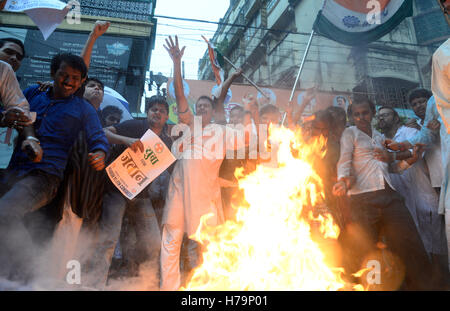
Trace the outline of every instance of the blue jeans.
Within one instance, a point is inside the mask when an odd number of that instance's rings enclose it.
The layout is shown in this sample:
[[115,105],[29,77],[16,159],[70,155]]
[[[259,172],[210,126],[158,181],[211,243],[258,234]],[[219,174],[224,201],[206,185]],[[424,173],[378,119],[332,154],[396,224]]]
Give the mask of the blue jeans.
[[102,215],[100,216],[98,239],[95,248],[93,258],[89,265],[87,273],[89,278],[87,282],[88,286],[92,286],[102,290],[105,287],[109,270],[116,245],[119,240],[123,220],[126,209],[131,209],[131,213],[135,221],[138,253],[143,254],[147,261],[155,261],[156,268],[160,255],[161,235],[155,212],[149,198],[136,198],[130,201],[125,198],[121,193],[114,191],[109,191],[104,195]]
[[360,225],[366,235],[367,240],[356,242],[353,246],[362,256],[366,255],[368,251],[373,250],[382,233],[389,250],[399,257],[405,266],[406,272],[407,289],[422,290],[430,289],[430,281],[431,265],[422,241],[416,227],[413,219],[404,203],[403,197],[386,185],[384,190],[364,193],[350,196],[350,200],[352,219],[354,223]]
[[32,259],[35,258],[36,250],[32,242],[30,235],[24,225],[24,217],[25,215],[42,207],[49,203],[56,195],[60,180],[57,176],[50,175],[42,171],[32,171],[24,177],[12,183],[9,190],[0,198],[0,274],[11,279],[21,278],[23,276],[30,277],[33,270],[32,263]]

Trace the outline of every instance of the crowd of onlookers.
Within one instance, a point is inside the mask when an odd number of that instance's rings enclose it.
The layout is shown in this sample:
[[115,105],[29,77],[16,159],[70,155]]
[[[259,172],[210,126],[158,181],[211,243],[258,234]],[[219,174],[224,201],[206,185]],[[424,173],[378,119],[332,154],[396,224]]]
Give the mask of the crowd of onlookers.
[[[253,136],[281,123],[294,130],[301,128],[304,142],[308,143],[322,136],[327,139],[325,156],[310,159],[324,186],[324,204],[342,230],[339,239],[348,280],[358,282],[350,277],[373,252],[388,250],[398,258],[391,270],[397,273],[403,269],[404,277],[396,289],[449,289],[448,254],[449,223],[444,216],[449,207],[446,199],[448,183],[447,157],[449,136],[437,111],[433,94],[424,88],[409,91],[407,101],[417,118],[405,121],[392,106],[376,107],[368,97],[355,96],[347,109],[331,105],[306,119],[302,117],[305,108],[314,97],[314,90],[307,91],[301,105],[290,103],[281,111],[277,105],[267,103],[262,105],[250,93],[226,115],[224,105],[229,86],[243,73],[239,69],[224,81],[218,97],[200,96],[192,110],[182,88],[181,63],[184,51],[170,36],[166,41],[166,48],[174,64],[174,85],[179,124],[184,124],[194,136],[173,137],[168,123],[169,108],[166,98],[155,94],[146,103],[147,119],[122,121],[122,111],[113,105],[100,110],[105,88],[101,81],[87,74],[94,41],[107,30],[109,23],[97,22],[81,55],[59,54],[51,59],[51,82],[38,84],[21,91],[14,75],[26,54],[22,41],[11,38],[0,40],[0,86],[2,105],[0,126],[11,129],[13,150],[10,160],[1,172],[0,209],[0,277],[26,282],[33,279],[35,266],[32,259],[38,256],[41,247],[50,241],[67,205],[83,221],[82,230],[93,237],[81,262],[85,280],[82,285],[104,290],[109,278],[136,276],[144,264],[154,266],[161,290],[178,290],[184,281],[182,272],[188,272],[200,263],[202,246],[188,237],[196,232],[202,216],[211,213],[208,223],[213,226],[235,217],[234,206],[244,199],[234,173],[236,168],[243,167],[245,174],[253,171],[258,164],[277,168],[276,151],[269,160],[249,156]],[[178,160],[132,200],[127,199],[109,180],[103,169],[129,147],[133,152],[144,151],[140,139],[150,128],[171,149],[177,148]],[[224,144],[220,156],[192,156],[192,152],[205,150],[213,141]],[[245,139],[227,142],[230,130]],[[195,131],[196,120],[200,120],[202,131]],[[276,141],[266,143],[276,150]],[[256,143],[265,144],[257,137]]]

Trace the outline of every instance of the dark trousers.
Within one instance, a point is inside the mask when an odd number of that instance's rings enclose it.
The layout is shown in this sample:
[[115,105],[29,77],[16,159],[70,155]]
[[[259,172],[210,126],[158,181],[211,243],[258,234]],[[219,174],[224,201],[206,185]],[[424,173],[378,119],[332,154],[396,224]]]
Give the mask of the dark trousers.
[[92,259],[87,265],[87,271],[85,271],[89,276],[86,282],[88,286],[100,289],[104,289],[106,284],[108,273],[115,248],[120,236],[125,211],[128,209],[134,220],[137,243],[137,249],[135,253],[140,255],[140,261],[153,261],[155,267],[158,267],[157,262],[160,256],[161,239],[161,235],[155,212],[149,198],[136,198],[131,201],[127,199],[118,191],[108,191],[104,197],[102,214],[99,221],[98,238]]
[[[3,189],[8,189],[0,199],[0,275],[11,279],[18,280],[32,277],[31,273],[34,269],[33,264],[33,260],[36,256],[36,251],[31,239],[31,237],[24,225],[24,218],[29,213],[35,211],[49,203],[53,199],[56,194],[57,188],[60,182],[59,178],[41,171],[33,171],[22,178],[11,181],[6,185],[2,185]],[[35,228],[41,224],[34,223]]]
[[379,241],[383,242],[387,245],[387,249],[400,259],[405,268],[405,279],[406,289],[419,290],[425,290],[430,289],[431,278],[430,280],[431,265],[423,244],[411,215],[410,214],[404,203],[403,197],[386,185],[384,190],[352,195],[350,199],[352,222],[358,225],[363,230],[365,238],[358,237],[356,243],[351,246],[358,251],[360,255],[367,255],[367,251],[378,249],[376,246]]

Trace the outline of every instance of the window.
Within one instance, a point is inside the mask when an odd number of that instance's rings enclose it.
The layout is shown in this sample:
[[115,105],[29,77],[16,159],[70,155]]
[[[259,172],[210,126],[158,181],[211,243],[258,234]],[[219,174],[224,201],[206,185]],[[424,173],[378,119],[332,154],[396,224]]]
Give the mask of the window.
[[406,96],[408,91],[414,88],[420,86],[416,83],[396,78],[390,78],[387,77],[383,78],[373,78],[373,88],[376,95],[376,105],[387,105],[392,107],[401,108],[407,108],[407,101]]
[[259,27],[261,24],[261,15],[259,11],[253,16],[253,17],[249,25],[250,26],[247,30],[247,33],[246,33],[248,37],[247,39],[249,39],[254,36],[258,29],[254,28],[257,27]]

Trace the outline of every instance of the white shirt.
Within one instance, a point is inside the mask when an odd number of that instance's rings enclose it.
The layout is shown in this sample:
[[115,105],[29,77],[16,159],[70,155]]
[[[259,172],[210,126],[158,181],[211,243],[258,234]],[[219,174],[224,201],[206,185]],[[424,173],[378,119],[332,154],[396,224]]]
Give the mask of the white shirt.
[[29,112],[29,105],[22,92],[19,85],[14,72],[10,65],[6,62],[0,61],[0,98],[3,104],[4,110],[15,106],[21,108],[27,112]]
[[389,174],[389,168],[388,164],[375,159],[373,152],[375,148],[379,148],[384,149],[384,138],[382,134],[372,128],[372,138],[354,126],[345,129],[341,138],[341,152],[339,161],[337,165],[338,171],[338,179],[343,177],[356,176],[356,182],[348,192],[348,195],[353,195],[361,193],[371,192],[384,189],[385,180],[391,188],[395,190],[392,184]]
[[[429,176],[433,187],[441,187],[442,183],[443,174],[442,170],[441,151],[441,146],[440,137],[437,135],[436,140],[426,146],[426,150],[423,157],[427,167]],[[425,119],[421,124],[422,128],[425,123]],[[399,141],[404,141],[409,139],[399,140],[393,139]],[[417,131],[414,136],[418,135]],[[410,138],[410,136],[407,137]]]
[[[29,105],[22,92],[13,70],[7,62],[0,61],[0,101],[2,102],[4,110],[15,106],[21,108],[28,113],[29,110]],[[8,165],[14,149],[14,140],[18,135],[17,131],[10,128],[0,128],[0,168],[6,168]]]
[[[410,212],[415,222],[420,235],[424,244],[425,248],[428,253],[443,254],[447,251],[444,244],[440,242],[442,238],[441,227],[439,224],[438,208],[439,204],[439,196],[433,188],[427,173],[426,164],[423,159],[419,159],[411,168],[399,174],[391,174],[391,180],[395,186],[398,193],[404,197],[406,206]],[[415,136],[419,131],[413,128],[402,126],[397,131],[392,140],[400,142],[410,139]],[[439,159],[438,163],[442,163]],[[442,165],[440,165],[441,169],[442,172]]]
[[418,134],[408,140],[411,144],[424,143],[430,145],[435,141],[436,137],[435,133],[427,128],[429,122],[434,119],[438,120],[441,124],[439,132],[441,143],[441,150],[442,176],[441,194],[439,206],[439,213],[443,214],[445,210],[450,210],[450,135],[448,134],[443,122],[442,118],[437,109],[438,106],[435,102],[434,95],[428,101],[424,124]]

